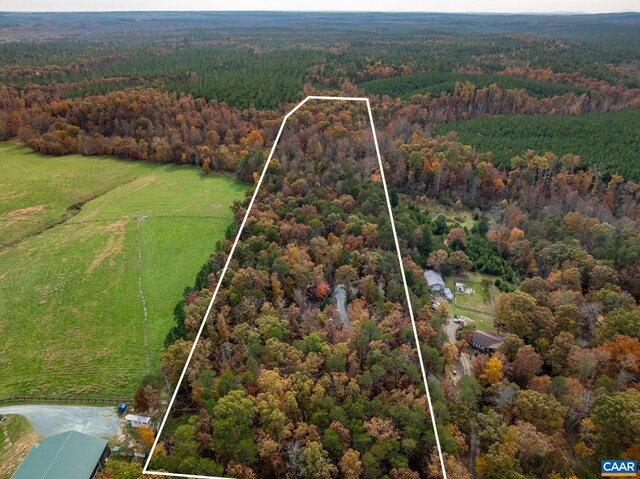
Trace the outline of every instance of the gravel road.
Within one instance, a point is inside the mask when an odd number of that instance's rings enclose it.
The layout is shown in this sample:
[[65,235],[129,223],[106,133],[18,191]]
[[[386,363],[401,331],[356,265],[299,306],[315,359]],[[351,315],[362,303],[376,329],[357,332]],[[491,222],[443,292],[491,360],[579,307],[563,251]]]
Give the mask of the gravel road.
[[[456,383],[463,376],[467,375],[471,375],[471,369],[470,358],[468,354],[463,352],[461,353],[458,361],[456,367],[459,372],[458,376],[453,378]],[[456,342],[456,333],[459,326],[450,318],[448,323],[445,327],[445,329],[449,342],[454,343]]]
[[120,427],[120,420],[113,408],[107,407],[81,406],[41,405],[17,405],[0,407],[0,414],[16,414],[24,416],[29,420],[37,434],[47,437],[69,430],[73,430],[97,436],[112,436],[117,435]]
[[349,329],[351,325],[348,312],[346,306],[347,297],[347,293],[346,288],[342,285],[337,285],[334,291],[334,297],[336,301],[340,318],[344,325],[344,329]]

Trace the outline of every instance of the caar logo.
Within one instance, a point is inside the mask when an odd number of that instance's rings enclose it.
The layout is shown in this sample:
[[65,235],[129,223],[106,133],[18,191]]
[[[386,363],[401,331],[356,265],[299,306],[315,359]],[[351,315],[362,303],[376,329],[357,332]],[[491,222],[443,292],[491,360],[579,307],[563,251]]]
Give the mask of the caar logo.
[[606,477],[636,477],[637,471],[637,465],[635,460],[601,460],[601,476]]

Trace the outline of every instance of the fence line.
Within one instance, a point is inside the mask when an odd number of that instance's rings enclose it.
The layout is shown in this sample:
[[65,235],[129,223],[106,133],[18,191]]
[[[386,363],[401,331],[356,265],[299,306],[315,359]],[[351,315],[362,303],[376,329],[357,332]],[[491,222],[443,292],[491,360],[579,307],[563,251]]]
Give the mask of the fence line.
[[[481,281],[472,281],[456,277],[454,277],[454,305],[459,308],[462,309],[480,314],[495,316],[495,303],[493,298],[493,294],[491,290],[491,285]],[[455,283],[466,283],[471,285],[475,287],[486,287],[491,302],[491,306],[490,311],[483,310],[470,306],[458,304],[458,296],[465,293],[458,293],[455,289]]]
[[65,403],[88,404],[106,404],[108,403],[117,404],[130,401],[128,399],[118,398],[90,398],[68,397],[55,397],[47,396],[49,397],[37,396],[17,396],[0,397],[0,404],[15,403]]

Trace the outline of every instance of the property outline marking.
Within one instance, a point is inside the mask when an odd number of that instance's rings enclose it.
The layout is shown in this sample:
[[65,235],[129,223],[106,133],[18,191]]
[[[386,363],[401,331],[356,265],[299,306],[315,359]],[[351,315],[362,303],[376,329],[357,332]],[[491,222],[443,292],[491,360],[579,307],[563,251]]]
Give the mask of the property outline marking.
[[278,132],[247,209],[218,281],[215,289],[196,336],[186,362],[168,406],[152,447],[146,460],[142,473],[148,475],[178,477],[198,479],[231,479],[224,477],[150,471],[148,469],[149,464],[174,403],[181,385],[218,293],[251,210],[288,118],[310,100],[353,101],[366,103],[385,196],[401,272],[408,307],[424,384],[441,467],[444,479],[447,479],[445,466],[425,369],[406,277],[392,210],[375,128],[369,98],[365,97],[308,96],[285,115]]

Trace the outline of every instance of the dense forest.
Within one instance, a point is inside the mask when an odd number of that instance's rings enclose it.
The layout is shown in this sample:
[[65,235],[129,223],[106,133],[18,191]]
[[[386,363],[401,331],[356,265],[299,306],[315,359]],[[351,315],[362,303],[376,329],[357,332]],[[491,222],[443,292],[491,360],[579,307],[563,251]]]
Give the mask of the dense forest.
[[622,111],[601,113],[592,113],[579,116],[504,116],[469,120],[439,125],[433,130],[440,135],[455,131],[462,142],[472,145],[480,151],[493,153],[493,160],[496,164],[509,167],[514,155],[523,155],[531,149],[541,152],[552,151],[558,155],[571,154],[579,154],[583,164],[606,171],[614,171],[628,178],[636,180],[640,179],[637,163],[640,146],[640,108]]
[[491,74],[477,74],[453,73],[423,73],[413,74],[396,78],[382,78],[358,84],[369,94],[378,95],[385,95],[407,99],[416,94],[429,94],[434,97],[438,97],[443,94],[453,94],[456,88],[456,84],[469,82],[479,88],[485,88],[494,84],[504,90],[511,90],[522,89],[533,98],[544,98],[562,95],[566,93],[587,94],[588,90],[568,85],[526,79],[515,76]]
[[[396,153],[385,163],[415,313],[449,477],[470,478],[464,460],[475,437],[479,442],[474,471],[480,478],[559,477],[592,477],[599,456],[637,457],[637,434],[626,432],[640,404],[635,387],[640,356],[636,279],[640,271],[638,185],[616,176],[605,182],[597,171],[581,167],[577,156],[515,156],[509,173],[497,169],[470,148],[452,140],[432,139],[415,131],[407,141],[390,124],[382,138],[382,150]],[[171,471],[230,475],[234,477],[279,477],[287,471],[298,477],[440,477],[422,402],[422,430],[411,429],[394,402],[399,384],[420,384],[414,355],[397,351],[412,343],[396,267],[390,250],[393,245],[387,214],[381,209],[382,191],[361,113],[354,110],[319,106],[290,117],[287,130],[232,262],[202,344],[198,347],[176,408],[195,412],[173,416],[152,465]],[[500,277],[496,281],[505,292],[497,298],[496,319],[508,333],[498,353],[473,357],[472,374],[455,383],[443,373],[469,346],[472,327],[460,329],[456,343],[446,342],[440,328],[451,319],[445,305],[432,311],[421,273],[425,264],[447,276],[477,269]],[[233,231],[200,275],[196,290],[187,294],[175,335],[192,338],[202,318],[234,235]],[[477,213],[472,229],[454,226],[420,206],[431,197]],[[180,339],[171,345],[164,360],[166,375],[176,381],[190,344]],[[343,285],[351,295],[348,328],[330,298]],[[254,447],[224,450],[229,423],[244,424],[233,441]],[[235,206],[238,223],[245,213],[246,204]],[[626,405],[624,415],[615,405]]]
[[[310,103],[291,116],[225,277],[219,277],[253,192],[232,207],[236,220],[175,309],[176,326],[168,332],[160,377],[139,388],[134,403],[138,412],[153,411],[176,383],[216,285],[221,282],[220,292],[151,464],[155,470],[246,478],[264,477],[410,479],[442,477],[421,369],[425,370],[449,479],[595,478],[602,457],[640,459],[640,284],[640,195],[637,128],[640,99],[640,17],[636,15],[572,16],[361,15],[271,14],[247,13],[230,27],[228,14],[121,14],[120,16],[0,14],[0,139],[22,143],[43,154],[112,155],[131,160],[192,165],[206,174],[230,173],[246,183],[255,185],[285,113],[308,94],[365,96],[369,93],[419,339],[414,338],[368,119],[362,104]],[[477,353],[471,344],[476,325],[467,322],[450,337],[454,303],[433,302],[422,273],[429,267],[449,281],[475,273],[499,291],[494,306],[495,325],[504,340],[494,353]],[[136,478],[138,471],[114,464],[104,478]],[[462,357],[469,358],[469,371],[456,371]]]
[[[190,339],[200,323],[215,283],[222,280],[224,289],[219,292],[206,337],[200,341],[177,410],[195,403],[198,412],[181,418],[151,467],[176,472],[252,477],[280,477],[286,472],[301,477],[358,477],[362,473],[371,477],[405,477],[428,467],[439,468],[437,460],[429,466],[435,442],[410,320],[403,304],[404,293],[369,125],[366,120],[366,111],[361,104],[353,109],[310,107],[299,113],[301,120],[291,122],[268,171],[225,279],[218,277],[229,243],[211,258],[210,273],[199,291],[188,296],[179,330]],[[181,340],[170,346],[164,364],[176,364],[191,344]],[[417,321],[425,338],[435,336],[426,311]],[[331,303],[331,293],[344,295],[343,313]],[[444,434],[451,453],[458,452],[454,437]],[[237,205],[236,218],[244,217],[245,205]],[[175,369],[166,373],[175,378]],[[343,139],[335,131],[344,131]]]

